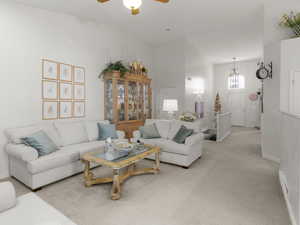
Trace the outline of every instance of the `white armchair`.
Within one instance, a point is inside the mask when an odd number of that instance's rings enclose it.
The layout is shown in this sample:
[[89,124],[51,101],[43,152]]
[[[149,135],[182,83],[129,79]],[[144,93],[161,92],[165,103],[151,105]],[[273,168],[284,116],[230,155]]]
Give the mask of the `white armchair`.
[[[161,147],[161,154],[160,158],[162,162],[165,162],[178,165],[187,168],[196,160],[201,157],[202,153],[202,145],[204,138],[203,133],[196,133],[187,138],[184,144],[178,144],[171,139],[175,136],[177,128],[179,129],[181,125],[180,121],[169,121],[169,127],[167,127],[167,120],[151,120],[151,123],[156,123],[156,126],[160,134],[161,138],[151,139],[144,139],[141,137],[141,133],[137,130],[133,132],[133,137],[132,142],[136,142],[138,140],[147,144]],[[150,159],[154,159],[153,156],[149,156]],[[150,120],[145,122],[149,125]]]
[[77,225],[57,210],[45,202],[33,193],[26,194],[16,199],[15,190],[13,186],[10,182],[4,182],[0,184],[0,224],[7,225],[35,225],[42,224],[73,225]]

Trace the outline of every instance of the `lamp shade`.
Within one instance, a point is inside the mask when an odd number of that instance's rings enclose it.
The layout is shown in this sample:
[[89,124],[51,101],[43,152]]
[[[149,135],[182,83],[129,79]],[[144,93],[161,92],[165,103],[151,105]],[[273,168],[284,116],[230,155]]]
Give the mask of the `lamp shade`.
[[142,1],[140,0],[123,0],[123,3],[125,7],[131,10],[132,9],[136,9],[140,8],[141,4],[142,6]]
[[178,101],[175,99],[164,99],[163,104],[163,111],[172,112],[178,111]]

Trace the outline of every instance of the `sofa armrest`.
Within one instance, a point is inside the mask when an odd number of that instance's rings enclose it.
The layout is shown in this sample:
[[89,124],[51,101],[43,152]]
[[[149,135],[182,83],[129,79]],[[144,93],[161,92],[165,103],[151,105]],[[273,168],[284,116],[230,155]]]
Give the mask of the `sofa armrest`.
[[29,146],[27,146],[23,144],[7,144],[6,147],[6,151],[8,155],[24,161],[27,162],[29,162],[35,160],[39,157],[37,150]]
[[203,142],[204,138],[204,137],[203,133],[197,133],[190,136],[191,137],[186,138],[185,143],[185,145],[189,145],[189,146],[193,145],[200,144]]
[[0,213],[9,209],[15,206],[17,201],[16,198],[15,188],[14,187],[11,182],[4,182],[0,183]]
[[117,130],[117,135],[119,139],[125,139],[125,132],[123,131]]

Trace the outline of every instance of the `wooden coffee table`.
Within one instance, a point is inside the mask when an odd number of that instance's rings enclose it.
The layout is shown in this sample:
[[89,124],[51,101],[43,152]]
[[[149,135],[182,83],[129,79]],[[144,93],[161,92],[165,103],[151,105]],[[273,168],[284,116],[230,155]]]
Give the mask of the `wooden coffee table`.
[[[110,183],[111,182],[113,183],[111,193],[111,197],[114,201],[120,199],[121,195],[121,184],[128,178],[132,176],[144,174],[157,174],[160,170],[160,161],[159,156],[160,152],[160,148],[148,145],[145,145],[145,149],[132,151],[129,155],[113,161],[107,160],[103,153],[103,149],[93,152],[87,153],[83,155],[81,160],[85,165],[84,175],[85,181],[85,186],[89,187],[96,184]],[[96,178],[90,170],[90,163],[96,163],[100,165],[109,167],[113,169],[113,177],[101,178]],[[147,168],[137,169],[136,164],[138,161],[142,160],[151,154],[155,154],[155,163],[153,168]],[[122,174],[119,172],[123,168],[127,168],[126,172]]]

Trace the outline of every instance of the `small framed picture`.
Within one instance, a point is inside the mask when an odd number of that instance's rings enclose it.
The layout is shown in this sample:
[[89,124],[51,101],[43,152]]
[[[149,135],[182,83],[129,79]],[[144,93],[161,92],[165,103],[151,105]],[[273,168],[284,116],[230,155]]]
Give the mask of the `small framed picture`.
[[74,82],[77,83],[81,83],[81,84],[85,83],[85,69],[82,67],[76,67],[75,65],[74,70]]
[[77,100],[85,100],[85,86],[83,85],[75,84],[74,87],[74,99]]
[[72,100],[73,96],[72,84],[70,83],[66,83],[60,82],[59,95],[61,100]]
[[71,118],[73,113],[72,112],[72,102],[70,101],[62,101],[60,102],[59,103],[59,118],[62,119]]
[[43,120],[53,120],[58,119],[58,102],[44,101],[43,104]]
[[45,100],[57,100],[58,98],[58,83],[55,81],[51,81],[43,80],[42,83],[42,98]]
[[44,59],[42,62],[42,68],[43,66],[42,72],[44,80],[45,79],[53,80],[57,80],[58,78],[58,63],[54,61]]
[[60,66],[60,80],[62,81],[71,82],[72,80],[72,66],[70,65],[61,63]]
[[74,109],[74,117],[85,117],[85,102],[83,101],[81,102],[73,102],[74,106],[73,111]]

